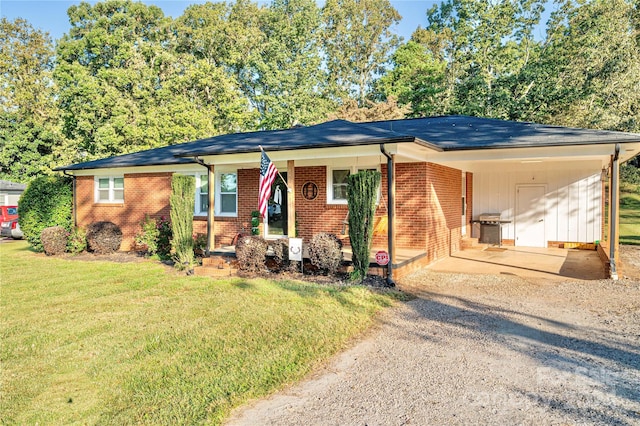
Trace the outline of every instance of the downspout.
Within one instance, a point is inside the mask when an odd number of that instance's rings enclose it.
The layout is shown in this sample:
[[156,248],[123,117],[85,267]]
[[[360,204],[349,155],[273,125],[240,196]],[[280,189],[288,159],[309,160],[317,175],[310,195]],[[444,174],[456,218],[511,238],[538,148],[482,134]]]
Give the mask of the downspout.
[[394,163],[393,158],[385,149],[384,144],[380,144],[380,151],[387,159],[387,192],[388,190],[387,198],[388,228],[388,250],[389,258],[387,278],[387,284],[392,287],[396,285],[393,280],[394,240],[394,217],[395,209],[393,208],[395,201],[395,195],[393,190],[394,184]]
[[617,224],[618,205],[619,201],[618,196],[619,174],[619,160],[620,144],[615,144],[615,152],[612,160],[611,187],[611,198],[610,202],[611,206],[610,228],[609,245],[610,251],[609,255],[610,261],[610,277],[614,280],[618,280],[616,261],[615,254],[616,256],[617,238],[616,230]]
[[[211,227],[211,218],[213,213],[211,210],[213,206],[209,206],[207,213],[207,238],[206,255],[209,256],[212,250],[213,242],[213,236],[210,231]],[[207,188],[210,193],[213,189],[211,178],[211,174],[210,167],[203,160],[196,156],[194,159],[197,163],[201,165],[207,169]]]
[[73,224],[74,228],[77,227],[77,208],[76,187],[76,176],[67,172],[67,170],[63,170],[63,174],[66,176],[70,176],[72,179],[72,194],[73,200],[72,204],[73,214]]

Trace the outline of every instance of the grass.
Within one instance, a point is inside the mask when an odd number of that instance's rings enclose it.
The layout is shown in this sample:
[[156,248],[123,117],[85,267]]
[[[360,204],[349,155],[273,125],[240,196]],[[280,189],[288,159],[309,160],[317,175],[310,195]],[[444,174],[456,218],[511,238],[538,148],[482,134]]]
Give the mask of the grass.
[[119,263],[52,258],[31,252],[25,242],[0,243],[0,361],[1,365],[0,410],[4,424],[220,424],[233,408],[253,398],[261,397],[298,380],[368,327],[377,311],[394,303],[394,295],[376,293],[361,287],[318,286],[314,284],[286,281],[230,279],[217,281],[202,277],[177,276],[157,263]]
[[640,245],[640,195],[637,191],[625,190],[629,188],[622,188],[620,195],[620,219],[619,230],[620,234],[619,238],[620,244],[627,244]]

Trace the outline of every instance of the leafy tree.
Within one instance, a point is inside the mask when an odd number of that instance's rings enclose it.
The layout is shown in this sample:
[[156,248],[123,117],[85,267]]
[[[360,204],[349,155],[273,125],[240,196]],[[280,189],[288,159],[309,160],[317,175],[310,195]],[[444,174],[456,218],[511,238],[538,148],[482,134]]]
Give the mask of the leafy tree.
[[522,78],[530,89],[525,102],[518,106],[516,117],[543,121],[555,124],[627,131],[640,131],[640,56],[638,4],[628,0],[593,0],[582,4],[567,0],[552,14],[548,27],[546,41],[538,60],[526,68]]
[[342,119],[354,122],[363,122],[387,120],[402,119],[409,115],[410,109],[408,106],[399,106],[397,100],[394,96],[389,96],[384,102],[374,102],[366,99],[366,106],[360,108],[356,100],[350,99],[344,102],[337,111],[332,113],[328,116],[330,120],[337,119]]
[[338,97],[356,99],[360,107],[365,106],[375,76],[381,73],[387,63],[392,52],[400,44],[400,39],[390,30],[391,26],[398,23],[401,17],[388,0],[327,0],[322,10],[324,49],[331,82],[337,86]]
[[424,45],[411,40],[398,48],[392,56],[392,68],[377,81],[377,90],[384,99],[390,96],[396,96],[399,104],[411,106],[411,116],[426,116],[442,113],[442,103],[439,98],[443,90],[446,65],[445,61],[435,59],[432,52]]
[[52,151],[60,139],[55,98],[56,93],[52,78],[53,60],[54,52],[52,43],[48,34],[35,29],[26,21],[20,18],[13,21],[2,18],[0,22],[0,106],[0,140],[2,144],[0,154],[0,177],[13,181],[26,182],[38,175],[50,172],[52,167]]
[[502,118],[507,118],[509,102],[504,99],[510,97],[509,89],[504,87],[503,80],[509,81],[510,77],[518,74],[520,70],[528,64],[538,45],[533,36],[533,30],[539,22],[545,0],[521,0],[489,2],[482,0],[448,0],[431,8],[427,13],[428,24],[426,28],[417,30],[411,39],[432,49],[435,59],[447,61],[445,77],[444,104],[444,112]]
[[82,150],[88,154],[88,159],[142,150],[243,129],[243,112],[247,109],[235,82],[220,68],[206,58],[185,50],[177,36],[185,26],[174,26],[172,20],[164,16],[160,8],[124,0],[112,0],[94,4],[82,3],[69,9],[71,31],[59,42],[57,52],[58,64],[55,75],[60,88],[60,102],[63,113],[65,134],[70,140],[67,150]]
[[363,170],[348,177],[347,195],[349,215],[349,235],[352,248],[352,260],[354,268],[353,278],[361,280],[365,278],[369,267],[371,246],[373,241],[374,217],[376,209],[376,201],[381,178],[381,173],[377,171],[367,170]]
[[297,123],[308,124],[322,120],[333,105],[328,96],[327,77],[323,69],[320,42],[320,12],[314,0],[275,0],[260,16],[260,23],[265,38],[260,55],[254,55],[249,64],[254,79],[247,82],[251,89],[250,98],[261,116],[261,128],[268,129],[287,128]]

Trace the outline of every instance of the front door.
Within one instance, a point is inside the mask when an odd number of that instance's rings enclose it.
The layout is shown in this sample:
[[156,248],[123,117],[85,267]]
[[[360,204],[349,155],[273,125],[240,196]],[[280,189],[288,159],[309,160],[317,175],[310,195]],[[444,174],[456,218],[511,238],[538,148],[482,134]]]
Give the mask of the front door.
[[266,237],[270,238],[277,237],[286,237],[288,227],[287,216],[287,188],[282,179],[287,179],[286,173],[282,173],[282,177],[277,175],[272,185],[271,192],[271,196],[268,207],[268,215],[265,228],[266,232]]
[[520,185],[516,187],[516,206],[515,229],[515,246],[541,247],[546,247],[545,221],[546,189],[546,185]]

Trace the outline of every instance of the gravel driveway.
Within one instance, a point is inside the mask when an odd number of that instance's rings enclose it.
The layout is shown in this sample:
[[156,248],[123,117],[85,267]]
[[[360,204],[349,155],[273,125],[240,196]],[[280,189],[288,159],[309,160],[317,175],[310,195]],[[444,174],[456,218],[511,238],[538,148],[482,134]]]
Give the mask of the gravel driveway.
[[601,424],[640,425],[640,281],[633,279],[551,283],[505,276],[449,274],[422,271],[405,279],[401,286],[419,297],[388,311],[380,319],[378,327],[349,350],[339,355],[309,379],[271,397],[235,411],[228,423],[235,425],[323,425],[532,424]]

